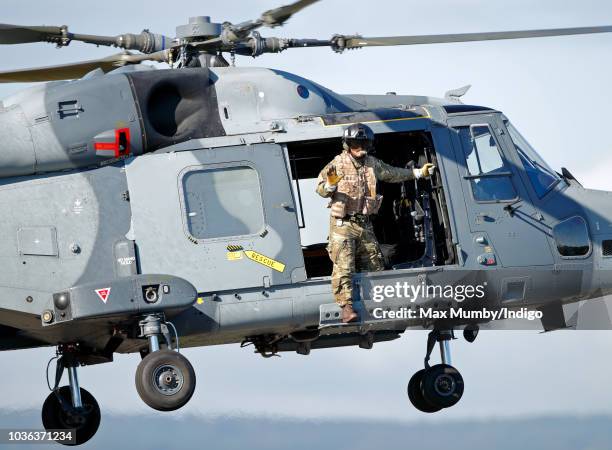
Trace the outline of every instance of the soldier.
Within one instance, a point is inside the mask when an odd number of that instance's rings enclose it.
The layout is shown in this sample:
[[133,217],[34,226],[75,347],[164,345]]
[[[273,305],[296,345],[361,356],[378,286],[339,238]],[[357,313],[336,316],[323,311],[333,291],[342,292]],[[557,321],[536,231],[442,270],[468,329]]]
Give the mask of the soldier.
[[425,164],[422,168],[407,169],[390,166],[367,153],[373,149],[374,133],[368,126],[359,123],[350,126],[344,131],[343,142],[344,151],[322,169],[318,178],[317,193],[323,197],[330,198],[329,209],[331,207],[329,241],[327,249],[333,263],[332,288],[336,302],[342,307],[342,322],[347,323],[357,320],[358,316],[352,307],[352,274],[358,271],[384,271],[384,260],[371,224],[370,216],[377,213],[382,203],[382,196],[376,193],[376,181],[396,183],[430,176],[435,168],[433,164]]

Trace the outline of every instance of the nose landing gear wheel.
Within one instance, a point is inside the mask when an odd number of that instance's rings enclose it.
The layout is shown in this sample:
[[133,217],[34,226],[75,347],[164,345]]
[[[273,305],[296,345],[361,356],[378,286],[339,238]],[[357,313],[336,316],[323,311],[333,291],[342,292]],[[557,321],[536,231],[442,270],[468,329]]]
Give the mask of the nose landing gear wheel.
[[464,384],[463,379],[458,370],[451,366],[446,364],[437,364],[424,371],[422,378],[421,387],[423,397],[427,402],[440,408],[447,408],[453,406],[461,399],[464,389]]
[[164,349],[150,353],[139,363],[136,373],[136,389],[142,400],[151,408],[161,411],[174,411],[185,405],[191,398],[195,389],[196,379],[194,369],[188,360],[178,352]]
[[414,374],[411,378],[409,382],[407,390],[408,396],[410,400],[414,407],[423,412],[428,413],[434,413],[439,411],[443,408],[434,406],[425,399],[422,392],[422,379],[426,369],[422,369]]
[[[58,389],[57,395],[54,391],[48,396],[43,405],[42,412],[42,420],[44,428],[48,430],[66,430],[75,429],[76,436],[74,442],[70,444],[60,441],[57,442],[67,445],[80,445],[86,442],[94,436],[99,426],[101,418],[100,409],[96,400],[87,390],[80,388],[82,408],[73,408],[71,402],[71,392],[69,386],[64,386]],[[62,402],[58,398],[58,394],[62,398]]]

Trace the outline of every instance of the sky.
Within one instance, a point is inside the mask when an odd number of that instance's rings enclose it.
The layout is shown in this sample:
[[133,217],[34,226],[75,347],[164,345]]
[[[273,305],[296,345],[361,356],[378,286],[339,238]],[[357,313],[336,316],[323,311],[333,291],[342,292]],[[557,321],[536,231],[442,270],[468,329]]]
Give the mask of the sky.
[[[612,393],[600,375],[610,373],[612,362],[607,356],[612,348],[612,332],[567,331],[544,334],[514,331],[483,332],[474,345],[461,340],[453,341],[453,362],[465,378],[465,393],[460,405],[430,417],[417,412],[409,405],[405,390],[411,374],[422,366],[426,335],[423,331],[409,331],[398,341],[378,345],[371,351],[350,348],[315,351],[308,357],[290,354],[265,360],[247,350],[231,346],[184,350],[195,367],[199,382],[194,397],[184,409],[173,414],[287,416],[301,418],[372,418],[415,421],[427,421],[551,414],[612,414]],[[472,83],[472,89],[464,98],[465,103],[485,105],[503,111],[555,170],[565,166],[587,187],[612,191],[612,159],[609,118],[612,34],[496,42],[367,49],[337,55],[328,49],[294,49],[278,55],[238,59],[237,65],[277,68],[304,76],[340,93],[382,94],[392,92],[443,97],[445,91]],[[612,25],[612,5],[609,1],[523,0],[431,0],[423,3],[410,0],[324,0],[302,12],[281,29],[263,30],[261,34],[301,38],[328,38],[337,33],[349,34],[358,32],[365,36],[412,35],[605,25]],[[178,6],[158,0],[118,1],[62,0],[60,9],[57,2],[2,0],[2,23],[68,25],[73,32],[100,34],[138,33],[144,28],[169,35],[190,16],[209,15],[217,22],[255,19],[262,11],[282,4],[275,0],[182,0]],[[139,414],[152,413],[138,398],[133,383],[139,355],[118,355],[115,363],[83,368],[80,372],[81,384],[95,395],[104,411]],[[39,408],[47,394],[44,371],[53,349],[0,353],[0,364],[18,375],[0,389],[0,409]],[[118,51],[75,43],[59,51],[47,43],[0,47],[0,70],[63,63],[106,56]],[[0,84],[0,99],[27,86]]]

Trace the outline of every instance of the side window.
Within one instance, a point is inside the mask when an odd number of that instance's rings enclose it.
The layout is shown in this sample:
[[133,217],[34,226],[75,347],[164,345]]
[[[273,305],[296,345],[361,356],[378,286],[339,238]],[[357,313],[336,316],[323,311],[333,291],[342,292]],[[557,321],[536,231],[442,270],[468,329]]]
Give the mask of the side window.
[[515,199],[517,195],[511,180],[511,173],[504,163],[496,141],[489,126],[485,124],[460,128],[469,177],[475,201],[505,201]]
[[234,236],[250,235],[260,232],[264,225],[264,218],[260,184],[258,175],[255,169],[247,166],[238,166],[188,171],[183,177],[182,182],[184,191],[186,222],[189,233],[197,239],[204,239]]
[[578,216],[575,216],[561,222],[553,228],[553,235],[559,255],[566,257],[576,257],[585,256],[590,253],[591,247],[591,243],[586,223],[584,219]]

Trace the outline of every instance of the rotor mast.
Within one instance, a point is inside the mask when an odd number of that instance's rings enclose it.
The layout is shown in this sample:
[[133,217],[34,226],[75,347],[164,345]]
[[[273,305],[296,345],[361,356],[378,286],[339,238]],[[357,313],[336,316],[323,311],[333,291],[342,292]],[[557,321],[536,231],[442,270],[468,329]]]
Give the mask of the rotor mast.
[[218,51],[200,51],[196,50],[189,45],[193,42],[210,40],[220,36],[223,29],[223,25],[219,23],[212,23],[210,16],[197,16],[189,18],[188,24],[182,25],[176,27],[176,42],[180,45],[178,54],[173,55],[182,67],[227,67],[229,64]]

